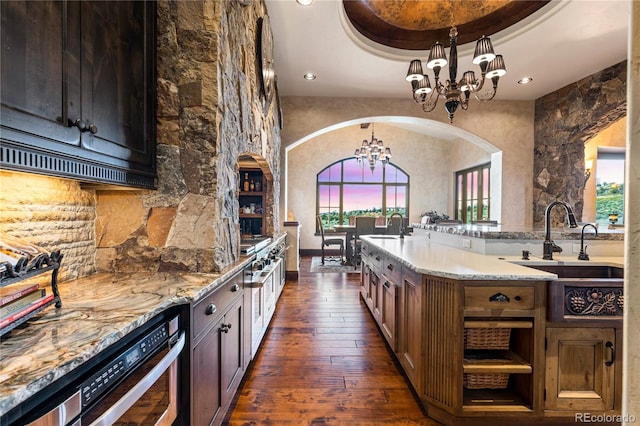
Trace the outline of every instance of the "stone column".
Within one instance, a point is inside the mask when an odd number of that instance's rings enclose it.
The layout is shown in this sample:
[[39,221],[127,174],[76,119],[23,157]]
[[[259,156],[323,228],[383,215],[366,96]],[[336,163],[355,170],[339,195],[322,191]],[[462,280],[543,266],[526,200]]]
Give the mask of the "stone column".
[[640,82],[640,1],[631,1],[631,22],[629,34],[629,49],[627,102],[628,106],[625,189],[625,281],[624,285],[625,305],[623,345],[623,398],[622,415],[635,416],[625,419],[622,424],[638,424],[640,420],[640,341],[638,337],[640,328]]

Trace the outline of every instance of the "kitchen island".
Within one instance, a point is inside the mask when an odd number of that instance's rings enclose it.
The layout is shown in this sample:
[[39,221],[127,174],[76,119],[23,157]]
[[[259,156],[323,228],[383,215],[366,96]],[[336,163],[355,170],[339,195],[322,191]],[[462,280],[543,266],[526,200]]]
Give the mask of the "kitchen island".
[[[403,239],[389,236],[363,236],[363,262],[361,278],[361,295],[430,417],[446,425],[471,424],[573,424],[576,412],[603,412],[613,418],[620,413],[621,367],[620,347],[622,326],[619,318],[603,325],[601,319],[583,318],[561,321],[548,319],[548,287],[559,279],[556,274],[517,264],[525,261],[515,256],[482,254],[433,242],[427,234],[417,232]],[[613,256],[589,261],[590,265],[602,263],[622,266],[622,257]],[[540,261],[529,264],[561,264],[564,260]]]

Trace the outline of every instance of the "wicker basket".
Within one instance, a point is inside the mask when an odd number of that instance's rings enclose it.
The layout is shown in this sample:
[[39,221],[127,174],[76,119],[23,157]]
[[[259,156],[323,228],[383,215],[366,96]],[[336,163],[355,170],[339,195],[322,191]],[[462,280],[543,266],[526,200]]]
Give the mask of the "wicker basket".
[[503,389],[507,387],[509,378],[509,374],[474,374],[468,373],[463,375],[463,386],[468,389]]
[[464,349],[482,349],[505,350],[509,349],[509,344],[511,329],[509,328],[464,328]]

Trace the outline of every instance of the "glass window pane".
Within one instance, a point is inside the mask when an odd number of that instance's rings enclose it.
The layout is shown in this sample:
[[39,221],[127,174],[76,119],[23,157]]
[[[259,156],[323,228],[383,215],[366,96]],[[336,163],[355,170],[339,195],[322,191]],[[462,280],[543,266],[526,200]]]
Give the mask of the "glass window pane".
[[319,173],[317,178],[318,182],[341,182],[341,176],[342,162],[337,163],[333,164],[323,170]]
[[363,169],[358,163],[355,159],[349,159],[343,161],[344,169],[344,176],[343,178],[345,182],[363,182]]
[[625,161],[624,154],[620,154],[617,159],[615,155],[610,155],[606,157],[599,152],[596,164],[596,222],[601,225],[606,226],[610,225],[609,214],[616,214],[617,218],[614,224],[624,224],[624,179]]
[[409,181],[409,177],[407,174],[400,170],[395,167],[393,168],[397,171],[395,183],[408,183]]
[[388,186],[386,192],[386,214],[387,218],[392,212],[398,212],[402,214],[406,217],[406,209],[407,203],[406,190],[406,186]]
[[344,211],[346,216],[369,215],[382,215],[382,185],[357,185],[345,184],[343,187],[343,197]]
[[473,174],[472,196],[472,197],[475,201],[478,197],[478,171],[474,171]]
[[363,181],[373,183],[383,183],[383,167],[377,165],[372,173],[368,166],[365,166],[363,172]]

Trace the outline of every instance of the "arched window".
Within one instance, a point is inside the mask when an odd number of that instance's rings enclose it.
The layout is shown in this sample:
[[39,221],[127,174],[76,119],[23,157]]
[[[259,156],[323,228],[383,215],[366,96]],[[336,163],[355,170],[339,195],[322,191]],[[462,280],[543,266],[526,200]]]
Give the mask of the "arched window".
[[404,217],[408,217],[409,195],[409,176],[399,168],[391,163],[383,167],[378,164],[372,173],[370,167],[361,167],[354,158],[348,158],[336,162],[328,166],[317,174],[316,214],[321,216],[325,229],[331,229],[338,224],[349,224],[350,216],[372,216],[379,217],[380,224],[384,224],[388,216],[395,212],[401,213]]

